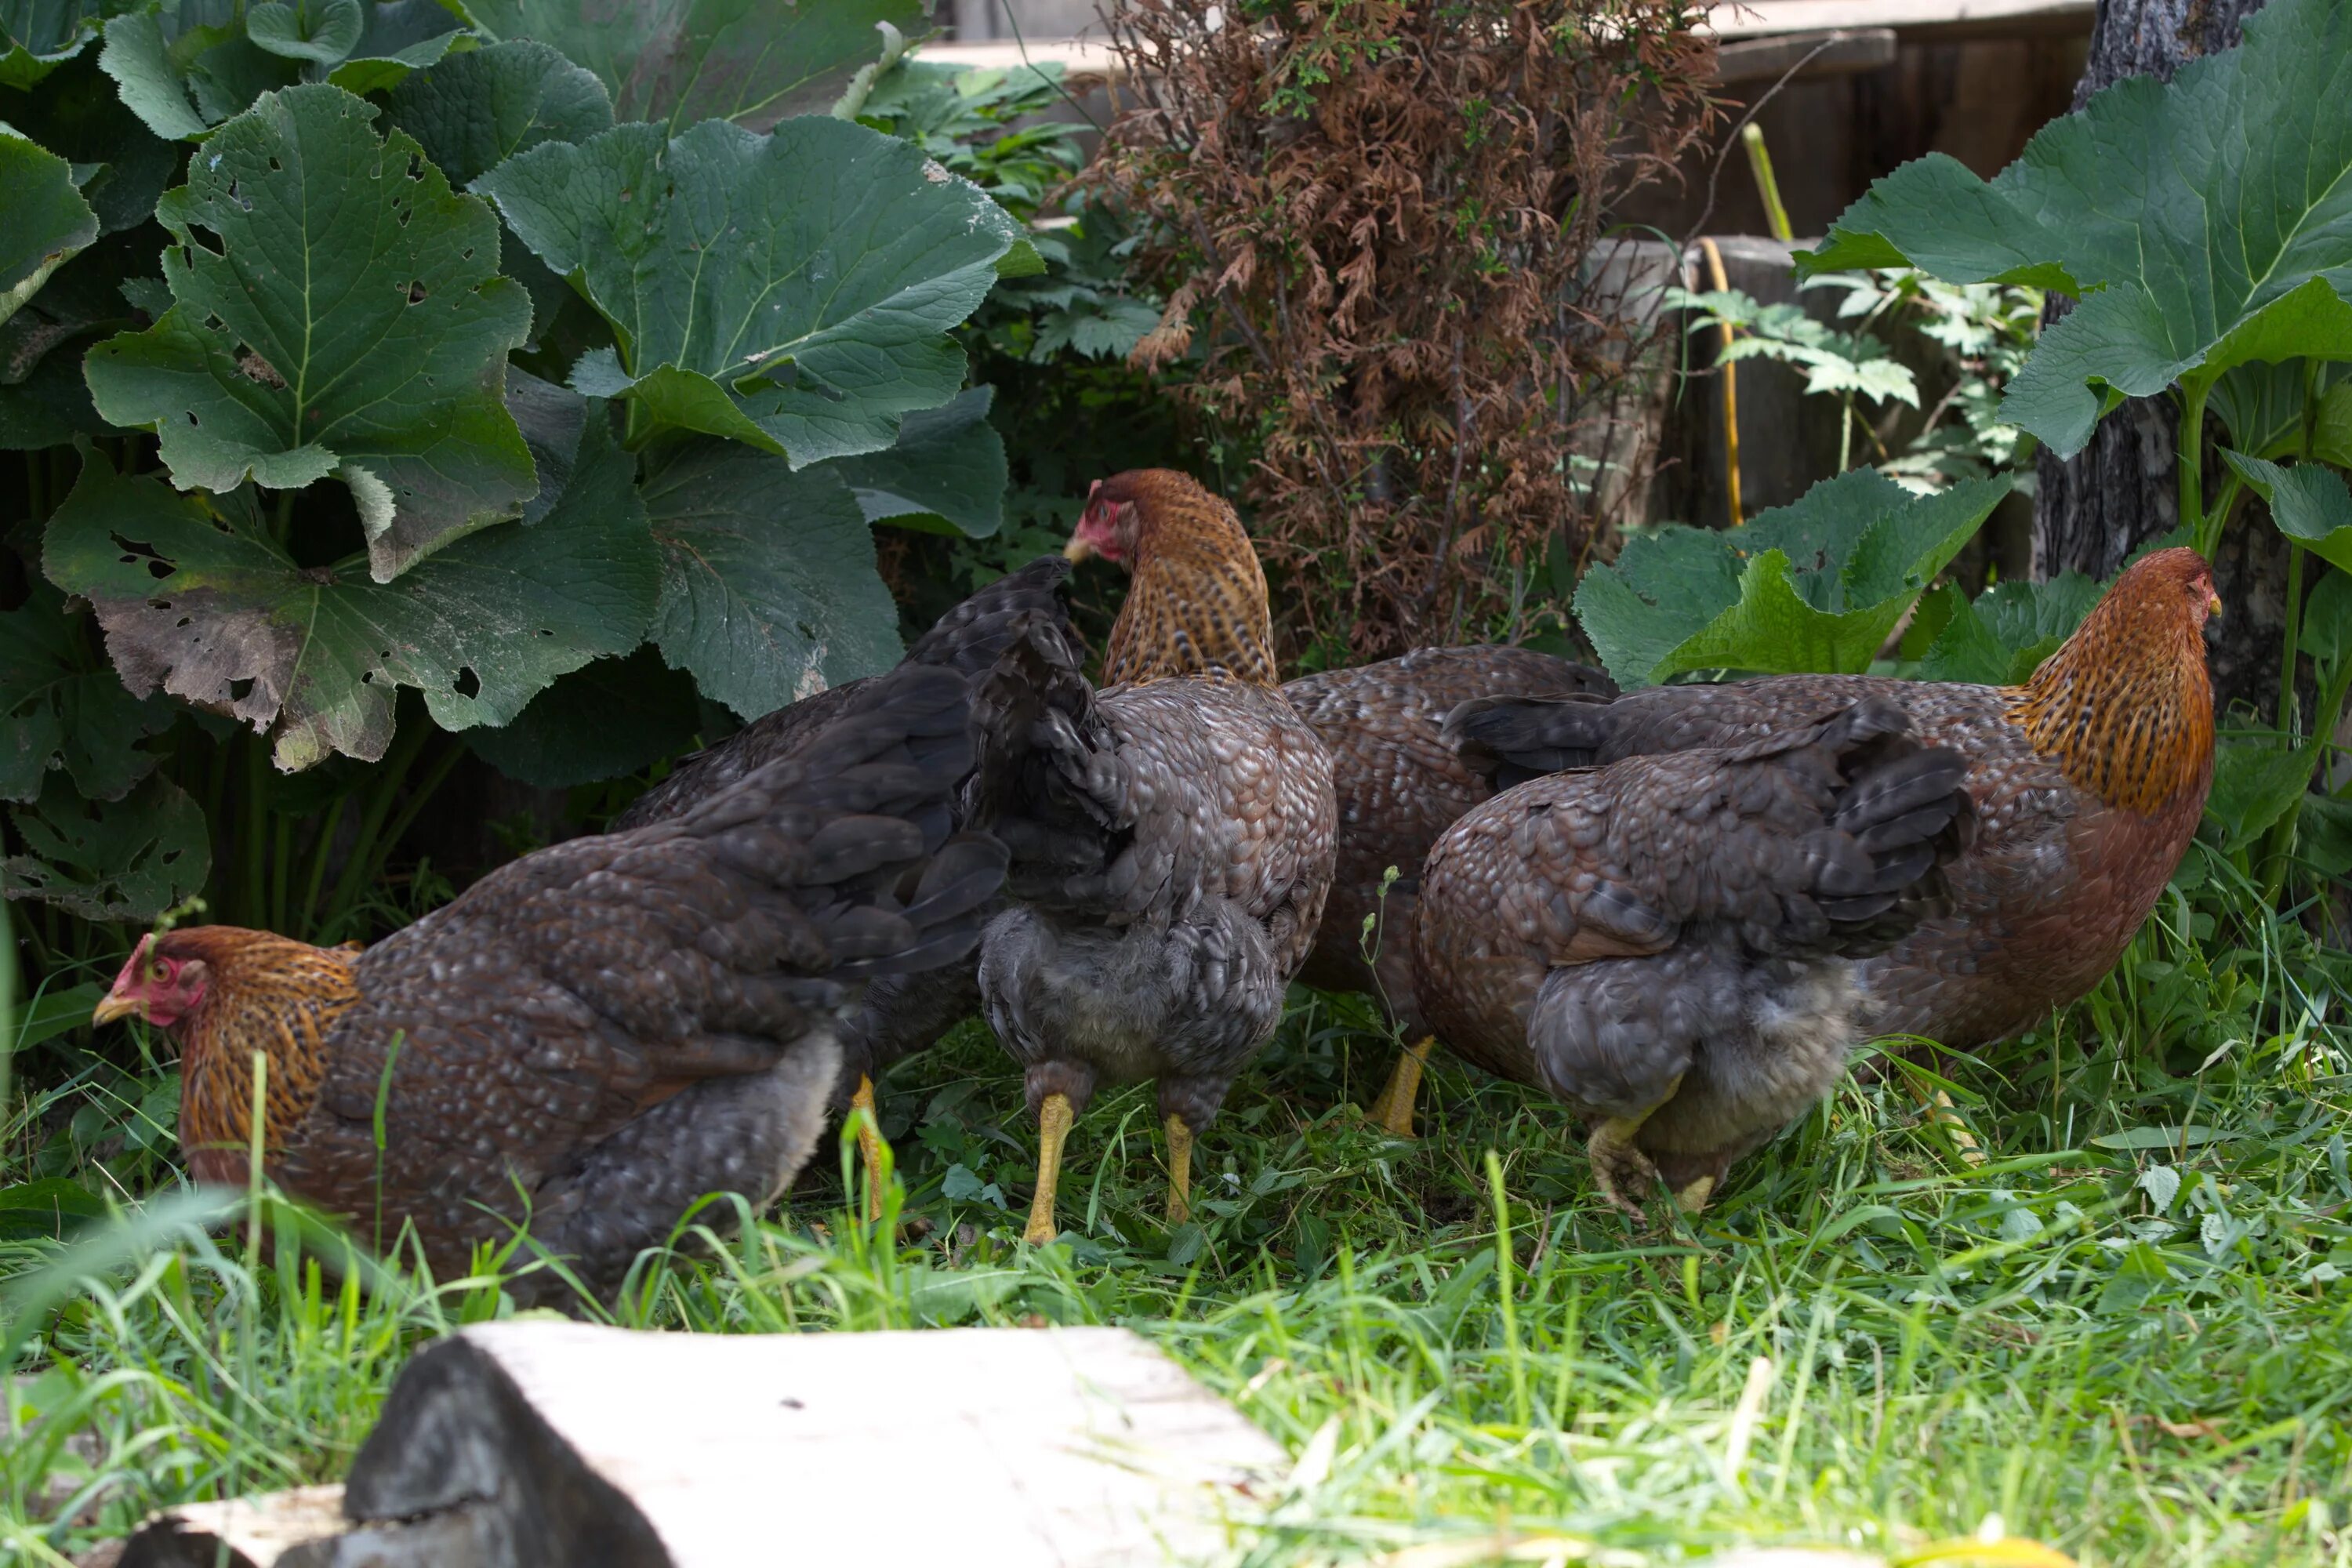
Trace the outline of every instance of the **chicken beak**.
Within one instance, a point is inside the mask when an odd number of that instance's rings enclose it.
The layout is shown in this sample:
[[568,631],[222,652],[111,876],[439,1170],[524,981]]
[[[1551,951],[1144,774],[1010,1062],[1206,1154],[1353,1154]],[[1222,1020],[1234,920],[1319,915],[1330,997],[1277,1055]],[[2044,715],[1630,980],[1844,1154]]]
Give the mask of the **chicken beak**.
[[1075,563],[1082,563],[1093,557],[1097,552],[1092,543],[1081,535],[1074,534],[1066,543],[1063,552],[1064,558]]
[[2223,614],[2223,604],[2217,592],[2209,595],[2208,610],[2210,617],[2220,618]]
[[139,999],[116,992],[110,992],[94,1008],[91,1020],[93,1026],[102,1026],[127,1017],[143,1015],[143,1005]]

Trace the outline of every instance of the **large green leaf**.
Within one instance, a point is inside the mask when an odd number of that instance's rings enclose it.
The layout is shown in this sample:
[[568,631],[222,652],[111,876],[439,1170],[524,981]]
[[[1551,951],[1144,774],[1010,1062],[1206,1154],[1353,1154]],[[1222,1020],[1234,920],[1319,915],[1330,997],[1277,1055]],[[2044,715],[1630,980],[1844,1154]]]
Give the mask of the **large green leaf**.
[[[61,67],[37,91],[12,97],[0,113],[16,130],[71,163],[79,191],[97,216],[101,235],[140,226],[152,216],[156,200],[175,176],[185,147],[156,138],[121,101],[110,80],[100,70],[94,50]],[[152,246],[142,265],[152,267]]]
[[2252,844],[2270,829],[2307,791],[2315,763],[2309,750],[2285,748],[2265,740],[2227,739],[2217,745],[2213,777],[2206,815],[2221,826],[2225,846],[2233,848]]
[[670,665],[691,671],[704,693],[750,719],[840,682],[886,668],[901,656],[895,604],[876,572],[872,536],[858,501],[832,465],[796,473],[780,459],[730,443],[688,441],[660,455],[643,482],[644,496],[663,561],[660,601],[652,634]]
[[62,63],[79,54],[97,34],[107,7],[94,0],[0,0],[0,87],[28,91]]
[[[542,43],[515,41],[455,56],[411,77],[388,95],[390,121],[416,139],[459,189],[507,158],[549,141],[582,142],[613,127],[614,117],[607,90],[594,76]],[[572,289],[520,243],[509,237],[504,241],[499,268],[523,285],[530,298],[534,320],[530,349],[537,349],[566,304],[577,301]]]
[[499,230],[479,199],[457,194],[407,135],[373,133],[374,107],[334,87],[316,85],[272,94],[214,134],[157,214],[179,243],[163,256],[174,308],[147,331],[116,337],[90,351],[85,370],[100,413],[119,424],[153,428],[175,484],[225,492],[248,479],[269,489],[298,489],[332,474],[350,486],[366,532],[372,574],[386,583],[447,542],[518,511],[537,488],[528,450],[501,398],[507,353],[526,336],[530,312],[521,288],[498,273]]
[[158,479],[121,478],[95,457],[48,527],[44,566],[52,581],[94,604],[114,663],[134,692],[163,690],[276,733],[276,762],[291,772],[339,752],[370,761],[382,757],[393,733],[396,685],[420,688],[435,721],[450,730],[507,722],[558,675],[637,645],[655,605],[660,572],[631,479],[633,466],[598,416],[586,420],[572,484],[543,521],[485,529],[437,552],[390,585],[373,583],[354,560],[334,569],[299,567],[270,537],[247,490],[210,504],[201,496],[177,494]]
[[122,101],[160,138],[200,140],[214,127],[247,110],[265,94],[306,82],[324,81],[358,94],[386,89],[473,41],[452,13],[435,0],[145,0],[108,24],[101,66],[116,80]]
[[1681,672],[1721,668],[1764,673],[1864,670],[1918,594],[1979,528],[2011,487],[2009,479],[1961,482],[1931,495],[1915,495],[1873,469],[1855,469],[1817,485],[1793,504],[1764,512],[1740,529],[1717,531],[1673,525],[1628,541],[1615,563],[1589,571],[1575,597],[1578,618],[1612,675],[1628,689]]
[[2247,20],[2242,47],[2189,63],[2168,85],[2130,77],[2038,133],[2021,158],[1988,184],[1949,157],[1931,154],[1881,180],[1837,222],[1822,248],[1799,259],[1806,273],[1908,263],[1948,280],[2027,282],[2082,296],[2082,304],[2049,331],[2004,395],[2001,415],[2068,456],[2083,447],[2104,407],[2121,395],[2151,395],[2175,382],[2200,389],[2236,364],[2302,357],[2352,359],[2352,8],[2336,0],[2273,0]]
[[210,839],[202,810],[185,792],[162,775],[152,775],[122,800],[110,804],[85,801],[61,774],[50,776],[36,805],[13,807],[10,816],[26,850],[0,861],[0,888],[8,898],[42,900],[88,920],[144,921],[201,889],[210,867]]
[[2342,569],[2352,572],[2352,494],[2341,475],[2319,463],[2303,462],[2287,467],[2225,448],[2221,453],[2233,470],[2270,508],[2273,520],[2282,533]]
[[63,595],[45,582],[36,582],[25,605],[0,616],[0,799],[22,803],[37,798],[47,773],[62,768],[85,798],[119,800],[160,761],[139,743],[170,727],[176,715],[172,704],[159,697],[133,698],[110,666],[89,655],[82,615],[68,613]]
[[837,469],[852,489],[868,522],[889,522],[927,531],[987,538],[1000,528],[1009,470],[1002,439],[987,420],[993,388],[976,386],[940,408],[907,416],[896,444],[887,451],[837,461]]
[[916,0],[453,0],[453,5],[484,37],[507,40],[533,39],[550,45],[601,78],[624,118],[656,121],[671,132],[705,118],[728,120],[763,132],[786,114],[826,106],[857,67],[878,57],[883,44],[877,25],[887,21],[909,37],[926,30],[927,5]]
[[1935,592],[1956,601],[1923,657],[1917,675],[1920,679],[1999,685],[2021,685],[2072,634],[2105,592],[2101,585],[2085,576],[2070,571],[2044,583],[2012,581],[1998,584],[1969,602],[1949,584]]
[[584,356],[572,378],[582,393],[635,399],[633,427],[661,424],[730,437],[788,458],[795,465],[890,447],[906,415],[946,404],[962,387],[964,353],[946,334],[982,302],[1019,226],[975,186],[941,172],[911,145],[847,121],[818,117],[787,121],[767,138],[709,121],[670,141],[656,125],[624,124],[581,145],[550,142],[504,163],[476,182],[528,246],[591,300],[612,325],[621,349]]
[[0,322],[5,322],[42,287],[59,266],[99,237],[99,218],[77,188],[70,164],[4,123],[0,123],[0,210],[7,220],[0,226]]
[[698,731],[698,706],[694,680],[687,673],[668,668],[651,644],[625,658],[600,659],[559,679],[503,728],[468,731],[467,742],[477,754],[510,777],[541,788],[562,788],[625,776],[687,746]]
[[415,138],[456,186],[462,188],[503,161],[548,142],[581,142],[614,127],[614,113],[605,89],[593,75],[544,44],[521,42],[502,44],[450,58],[407,79],[388,95],[387,110],[390,122]]

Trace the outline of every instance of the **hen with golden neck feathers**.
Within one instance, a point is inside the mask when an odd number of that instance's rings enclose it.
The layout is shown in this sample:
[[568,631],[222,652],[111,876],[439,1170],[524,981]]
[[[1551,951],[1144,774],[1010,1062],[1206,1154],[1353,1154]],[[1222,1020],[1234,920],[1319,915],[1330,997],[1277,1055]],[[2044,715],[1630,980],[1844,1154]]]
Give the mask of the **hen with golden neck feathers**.
[[2073,637],[2020,688],[1907,681],[1868,676],[1794,675],[1721,684],[1649,688],[1605,703],[1504,701],[1470,704],[1449,719],[1448,732],[1468,758],[1505,781],[1638,755],[1739,744],[1816,721],[1825,711],[1869,697],[1891,698],[1909,715],[1922,742],[1963,752],[1980,827],[1973,846],[1948,868],[1953,908],[1862,968],[1873,1033],[1918,1035],[1957,1048],[1974,1048],[2029,1026],[2092,989],[2124,952],[2183,857],[2201,816],[2214,765],[2212,691],[2204,656],[2203,626],[2221,608],[2208,563],[2189,549],[2154,552],[2123,573]]
[[[220,927],[184,929],[142,942],[95,1017],[141,1016],[177,1036],[184,1051],[183,1134],[191,1172],[204,1181],[244,1177],[257,1052],[268,1064],[262,1155],[268,1174],[290,1194],[352,1221],[380,1248],[416,1244],[442,1279],[464,1269],[477,1246],[506,1243],[518,1228],[607,1298],[645,1248],[662,1246],[687,1208],[710,1192],[771,1202],[814,1147],[842,1060],[835,1031],[868,976],[924,971],[968,954],[1006,864],[1003,847],[977,835],[951,835],[950,799],[970,765],[968,675],[912,666],[862,687],[790,758],[758,766],[667,822],[552,846],[491,872],[456,900],[362,952],[321,950],[268,933]],[[564,1301],[567,1287],[544,1271],[511,1281],[518,1293]]]

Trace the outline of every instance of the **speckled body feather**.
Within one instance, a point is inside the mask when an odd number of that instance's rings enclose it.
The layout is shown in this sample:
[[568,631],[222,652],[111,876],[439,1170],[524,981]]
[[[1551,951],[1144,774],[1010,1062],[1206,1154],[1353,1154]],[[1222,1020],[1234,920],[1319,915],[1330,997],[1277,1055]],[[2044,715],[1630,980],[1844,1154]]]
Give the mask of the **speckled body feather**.
[[1863,969],[1871,1033],[1922,1036],[1956,1048],[1975,1048],[2028,1027],[2098,984],[2144,922],[2194,835],[2212,777],[2212,701],[2200,633],[2211,590],[2203,563],[2188,550],[2152,554],[2117,584],[2072,639],[2022,689],[1915,682],[1864,676],[1787,675],[1727,684],[1650,688],[1603,704],[1479,704],[1448,722],[1471,760],[1499,767],[1502,776],[1705,746],[1734,745],[1812,721],[1838,706],[1874,696],[1901,705],[1924,742],[1962,752],[1980,826],[1971,849],[1949,872],[1953,906]]
[[1441,837],[1427,860],[1412,942],[1430,1024],[1457,1054],[1497,1075],[1548,1089],[1590,1117],[1643,1117],[1637,1143],[1675,1189],[1722,1172],[1811,1105],[1835,1081],[1860,1035],[1856,961],[1898,938],[1945,897],[1939,868],[1960,850],[1969,811],[1958,755],[1919,746],[1900,710],[1884,700],[1857,703],[1821,724],[1780,731],[1738,749],[1696,749],[1537,778],[1475,807]]
[[[315,1077],[313,1103],[278,1137],[269,1172],[290,1192],[350,1219],[363,1237],[389,1247],[411,1226],[437,1272],[461,1268],[475,1244],[502,1241],[527,1217],[533,1239],[608,1295],[642,1248],[660,1245],[691,1202],[714,1190],[771,1201],[809,1154],[839,1067],[834,1027],[868,974],[923,969],[969,953],[983,907],[1002,884],[1003,848],[982,836],[950,837],[950,797],[971,765],[967,679],[950,671],[913,668],[867,685],[792,759],[761,766],[667,823],[553,846],[494,872],[448,905],[358,954],[307,958],[267,933],[172,933],[212,942],[220,999],[236,1010],[190,1032],[191,1094],[207,1096],[216,1063],[255,1038],[311,1037],[271,1078]],[[308,1021],[336,1007],[321,1038]]]
[[[965,962],[916,972],[878,975],[838,1028],[843,1067],[834,1094],[834,1110],[840,1114],[861,1077],[877,1079],[892,1064],[934,1045],[952,1026],[980,1010],[976,963]],[[1057,629],[1074,651],[1081,647],[1062,596],[1071,565],[1058,556],[1045,556],[977,590],[914,643],[901,665],[947,668],[975,678],[991,668],[1018,631],[1042,623]],[[756,720],[725,742],[686,760],[613,822],[615,831],[671,820],[760,766],[791,757],[869,684],[871,678],[845,683]]]
[[[1473,699],[1505,694],[1541,697],[1615,693],[1613,684],[1599,670],[1525,648],[1507,647],[1423,648],[1381,663],[1304,677],[1283,685],[1282,694],[1330,749],[1338,814],[1338,841],[1331,891],[1313,949],[1297,978],[1323,990],[1363,992],[1377,997],[1412,1039],[1427,1031],[1414,999],[1410,939],[1422,864],[1441,832],[1495,792],[1491,780],[1465,765],[1440,733],[1446,713]],[[1372,961],[1367,962],[1364,921],[1377,916]],[[1400,873],[1383,901],[1380,887],[1391,866]]]

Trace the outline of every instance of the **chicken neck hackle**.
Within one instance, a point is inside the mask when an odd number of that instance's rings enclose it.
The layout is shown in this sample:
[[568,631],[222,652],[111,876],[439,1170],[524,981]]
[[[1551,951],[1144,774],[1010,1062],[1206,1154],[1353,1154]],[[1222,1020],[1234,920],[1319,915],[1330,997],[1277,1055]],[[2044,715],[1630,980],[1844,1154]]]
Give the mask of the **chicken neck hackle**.
[[202,1183],[243,1182],[249,1156],[255,1054],[266,1056],[264,1154],[273,1153],[315,1100],[325,1064],[327,1035],[359,997],[354,968],[360,943],[323,949],[266,931],[226,926],[186,927],[142,938],[92,1016],[98,1025],[133,1015],[173,1036],[183,1048],[182,1143],[192,1177]]
[[2221,609],[2208,563],[2193,549],[2175,548],[2150,554],[2119,580],[2060,649],[2042,663],[2023,686],[2004,689],[2010,720],[2080,789],[2112,805],[2149,816],[2192,789],[2201,801],[2214,759],[2213,700],[2203,640],[2203,625]]
[[1163,468],[1126,471],[1097,482],[1065,553],[1075,562],[1098,556],[1130,571],[1131,584],[1105,650],[1101,679],[1107,686],[1189,675],[1219,674],[1268,689],[1278,686],[1266,580],[1250,540],[1231,506],[1187,475]]

